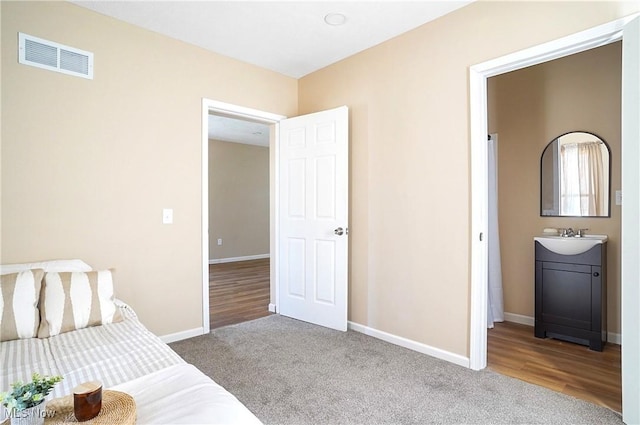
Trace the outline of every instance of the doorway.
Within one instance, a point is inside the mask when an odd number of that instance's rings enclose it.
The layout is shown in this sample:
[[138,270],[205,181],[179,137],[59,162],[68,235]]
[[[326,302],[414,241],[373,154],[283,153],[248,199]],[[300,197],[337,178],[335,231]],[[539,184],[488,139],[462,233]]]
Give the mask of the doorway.
[[638,340],[640,321],[635,302],[640,291],[638,279],[638,256],[640,252],[640,231],[637,220],[640,209],[637,195],[640,184],[640,172],[637,167],[640,152],[637,141],[640,131],[637,116],[640,110],[637,97],[632,94],[640,90],[637,76],[639,72],[640,32],[639,14],[635,14],[595,28],[470,67],[470,112],[472,167],[472,226],[471,255],[472,261],[469,364],[471,369],[478,370],[486,368],[487,344],[486,314],[487,298],[487,246],[482,237],[487,228],[487,152],[486,145],[487,125],[487,78],[608,44],[623,39],[623,68],[622,77],[623,105],[622,114],[623,120],[622,139],[624,154],[622,161],[622,187],[629,195],[622,207],[622,223],[623,235],[621,252],[622,320],[624,345],[622,354],[623,418],[626,422],[637,422],[640,418],[640,407],[637,402],[640,395],[640,388],[637,383],[640,374]]
[[[620,190],[621,162],[620,122],[622,47],[620,41],[493,77],[488,79],[488,128],[490,133],[499,132],[501,136],[498,165],[500,237],[505,314],[506,322],[488,331],[488,364],[493,370],[604,405],[616,411],[621,411],[620,352],[620,207],[607,195],[603,195],[611,205],[604,217],[576,217],[542,216],[540,200],[559,196],[558,190],[542,196],[540,182],[545,168],[541,167],[541,156],[547,145],[560,135],[578,129],[591,131],[604,139],[611,149],[611,172],[607,158],[606,182],[601,185],[614,191]],[[603,352],[590,352],[585,346],[533,338],[535,301],[533,237],[541,235],[544,228],[586,228],[586,234],[607,234],[607,288],[605,298],[608,302],[608,343]],[[599,380],[594,380],[592,374],[583,373],[587,369],[598,369]],[[492,232],[488,236],[490,266],[492,262]]]
[[[236,120],[263,125],[262,129],[268,128],[269,171],[268,176],[269,205],[268,209],[269,269],[269,300],[268,309],[271,313],[276,311],[277,288],[276,279],[278,260],[277,249],[277,223],[276,182],[276,157],[277,123],[286,117],[284,116],[203,98],[202,105],[202,226],[203,231],[202,244],[202,268],[203,308],[202,312],[204,333],[208,333],[211,328],[210,283],[210,260],[211,242],[216,244],[213,246],[224,246],[224,238],[210,233],[209,226],[210,209],[209,158],[210,139],[209,128],[209,116],[213,115],[217,117]],[[226,254],[233,260],[260,260],[247,255]],[[264,254],[254,254],[264,258]],[[222,239],[220,245],[218,239]]]
[[209,253],[210,325],[212,329],[255,319],[269,315],[270,291],[270,246],[269,199],[270,129],[268,125],[244,119],[208,114],[209,156]]

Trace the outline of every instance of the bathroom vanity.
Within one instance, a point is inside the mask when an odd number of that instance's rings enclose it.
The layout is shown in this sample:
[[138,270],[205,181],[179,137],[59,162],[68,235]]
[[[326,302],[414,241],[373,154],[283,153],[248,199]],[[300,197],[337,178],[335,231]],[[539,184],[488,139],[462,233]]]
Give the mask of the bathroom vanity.
[[589,346],[591,350],[602,351],[607,335],[606,250],[608,237],[595,235],[583,238],[552,236],[536,237],[534,242],[535,246],[535,336],[540,338],[551,337]]

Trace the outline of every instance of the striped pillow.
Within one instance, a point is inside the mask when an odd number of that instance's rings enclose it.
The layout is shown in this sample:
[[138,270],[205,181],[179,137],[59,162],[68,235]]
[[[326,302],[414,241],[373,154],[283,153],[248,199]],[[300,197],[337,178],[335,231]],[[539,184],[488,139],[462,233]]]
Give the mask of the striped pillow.
[[88,327],[118,322],[124,319],[115,304],[112,274],[110,270],[103,271],[46,273],[45,275],[40,300],[41,320],[37,338],[47,338],[58,334]]
[[38,307],[38,302],[41,290],[41,283],[44,272],[41,268],[3,275],[0,278],[0,341],[5,341],[35,337],[39,327],[40,317]]

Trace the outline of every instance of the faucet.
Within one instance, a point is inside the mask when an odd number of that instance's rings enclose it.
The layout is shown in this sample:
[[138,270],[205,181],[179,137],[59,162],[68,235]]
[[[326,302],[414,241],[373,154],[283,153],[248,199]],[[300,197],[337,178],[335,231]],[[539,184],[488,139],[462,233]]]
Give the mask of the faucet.
[[[564,228],[562,231],[561,236],[564,237],[572,237],[576,235],[573,229],[571,228]],[[581,231],[578,232],[581,233]]]
[[575,233],[575,237],[584,237],[585,235],[585,231],[590,229],[585,228],[583,229],[578,229],[576,235]]

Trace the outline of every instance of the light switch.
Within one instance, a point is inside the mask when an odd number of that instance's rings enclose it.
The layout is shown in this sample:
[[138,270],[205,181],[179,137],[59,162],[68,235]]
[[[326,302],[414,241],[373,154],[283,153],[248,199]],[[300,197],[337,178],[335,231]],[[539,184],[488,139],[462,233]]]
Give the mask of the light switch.
[[162,217],[163,221],[163,224],[172,224],[173,222],[173,210],[171,209],[163,209],[163,213]]
[[615,193],[615,204],[618,205],[622,205],[622,191],[620,190],[616,190]]

